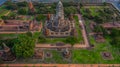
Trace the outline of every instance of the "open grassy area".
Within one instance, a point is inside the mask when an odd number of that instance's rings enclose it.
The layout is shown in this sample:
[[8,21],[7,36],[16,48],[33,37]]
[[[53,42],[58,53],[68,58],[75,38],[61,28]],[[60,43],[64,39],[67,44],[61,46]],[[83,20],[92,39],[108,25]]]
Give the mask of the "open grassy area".
[[[80,63],[84,64],[82,63],[86,64],[90,63],[91,64],[96,64],[94,63],[98,64],[96,63],[101,64],[99,63],[104,64],[119,64],[120,62],[120,57],[119,59],[120,55],[120,51],[116,48],[111,46],[109,37],[106,37],[106,41],[102,43],[97,43],[94,38],[93,36],[89,36],[90,42],[90,44],[93,44],[95,46],[94,49],[76,49],[72,50],[72,63]],[[105,52],[103,51],[110,52],[112,54],[113,58],[112,60],[107,60],[103,59],[102,54],[101,56],[101,52]],[[98,8],[99,7],[92,7],[94,6],[90,7],[89,8],[92,15],[93,16],[99,16],[99,12],[96,12],[96,8],[97,9],[103,10],[104,7],[103,6]],[[91,20],[87,19],[85,19],[85,21],[86,29],[88,33],[92,32],[92,29],[91,31],[89,24],[90,26],[90,22],[93,22]],[[81,11],[83,15],[87,13],[84,12],[84,9],[81,9]]]
[[[95,48],[91,50],[83,49],[79,49],[73,50],[72,54],[73,52],[72,56],[73,55],[72,57],[73,63],[86,63],[84,64],[93,63],[91,64],[97,63],[95,64],[99,63],[103,64],[101,63],[106,64],[104,63],[108,64],[111,63],[111,64],[115,63],[113,64],[117,63],[115,64],[120,63],[120,57],[119,59],[120,53],[120,51],[118,54],[118,50],[110,46],[109,42],[107,41],[104,43],[96,43],[95,40],[92,40],[92,43],[95,44]],[[106,60],[102,58],[101,52],[105,52],[104,51],[110,52],[112,54],[113,58],[112,60]]]
[[[71,49],[72,53],[71,57],[72,56],[73,57],[69,60],[71,61],[65,61],[62,56],[61,53],[61,52],[54,50],[47,50],[52,53],[53,57],[54,58],[46,59],[45,58],[45,62],[52,63],[64,63],[62,64],[68,63],[72,63],[79,64],[77,63],[82,64],[119,64],[120,63],[120,59],[119,56],[120,58],[120,53],[117,49],[112,47],[107,39],[106,42],[102,43],[100,43],[94,42],[96,41],[92,38],[94,37],[91,37],[91,41],[93,41],[91,43],[95,45],[94,49],[89,50],[91,49]],[[107,60],[103,59],[102,54],[101,56],[101,52],[105,52],[103,51],[110,52],[112,54],[113,58],[112,60]]]
[[[38,60],[40,59],[35,59],[29,58],[31,59],[24,59],[18,60],[18,58],[16,62],[11,62],[14,63],[51,63],[66,64],[70,63],[77,64],[119,64],[120,62],[120,57],[119,59],[120,54],[117,53],[116,49],[113,48],[109,46],[108,42],[104,42],[106,43],[97,43],[95,44],[95,48],[90,50],[86,49],[72,49],[70,50],[71,54],[71,58],[67,59],[67,60],[64,58],[63,57],[62,52],[58,51],[54,49],[43,49],[46,56],[47,51],[48,52],[52,54],[52,58],[47,58],[45,57],[43,61]],[[101,52],[105,52],[104,51],[110,52],[112,54],[113,58],[112,60],[106,60],[102,58]]]
[[55,43],[60,42],[64,42],[66,38],[46,38],[47,42],[46,43],[54,44]]
[[0,40],[8,39],[12,39],[16,38],[20,35],[21,35],[23,34],[19,34],[15,33],[17,34],[0,34]]
[[82,43],[83,39],[81,30],[79,26],[80,26],[78,16],[74,16],[75,22],[76,20],[75,24],[76,26],[75,25],[78,35],[77,37],[80,43],[81,41]]

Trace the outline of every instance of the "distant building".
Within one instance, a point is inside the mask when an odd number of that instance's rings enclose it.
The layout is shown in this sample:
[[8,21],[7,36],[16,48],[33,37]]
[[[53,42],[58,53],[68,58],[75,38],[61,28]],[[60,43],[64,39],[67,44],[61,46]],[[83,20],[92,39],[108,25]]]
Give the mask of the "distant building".
[[[79,3],[77,2],[84,3],[100,3],[107,2],[118,1],[120,0],[61,0],[63,2],[74,2]],[[48,3],[58,2],[60,0],[31,0],[31,1],[35,2],[39,2]],[[11,0],[14,2],[18,2],[27,1],[28,3],[29,0]]]

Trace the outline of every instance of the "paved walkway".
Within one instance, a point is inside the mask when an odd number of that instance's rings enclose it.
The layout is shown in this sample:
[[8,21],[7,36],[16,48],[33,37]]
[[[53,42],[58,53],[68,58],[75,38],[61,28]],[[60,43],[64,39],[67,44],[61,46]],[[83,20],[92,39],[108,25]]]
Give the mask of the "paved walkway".
[[[12,32],[0,32],[0,34],[16,34],[19,33],[17,34],[27,33],[29,31],[22,31],[14,32],[10,31]],[[36,32],[40,32],[42,30],[38,31],[31,31],[32,33]]]
[[0,64],[0,67],[120,67],[120,64]]
[[6,14],[3,15],[6,16],[12,11],[8,11]]
[[[61,46],[54,45],[48,44],[36,44],[36,46],[34,47],[39,48],[71,48],[72,46],[69,44],[68,44]],[[84,44],[75,44],[73,47],[74,48],[85,48],[88,47]]]
[[84,20],[82,19],[82,15],[80,14],[78,14],[79,22],[81,26],[82,30],[82,33],[86,47],[89,47],[89,41],[87,35],[86,29],[84,24]]

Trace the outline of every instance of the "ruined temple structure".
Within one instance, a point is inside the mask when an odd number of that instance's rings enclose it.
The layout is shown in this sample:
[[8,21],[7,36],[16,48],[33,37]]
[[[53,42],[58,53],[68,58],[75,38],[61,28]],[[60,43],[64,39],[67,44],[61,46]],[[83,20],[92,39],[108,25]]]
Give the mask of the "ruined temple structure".
[[28,4],[30,13],[35,13],[35,9],[32,2],[30,1],[32,0],[29,0]]
[[39,49],[35,49],[35,52],[33,58],[35,59],[39,59],[44,60],[44,51]]
[[63,57],[66,58],[70,58],[71,54],[69,50],[68,49],[67,47],[63,52]]
[[42,27],[42,23],[39,24],[38,22],[34,20],[30,21],[16,20],[0,20],[0,32],[21,32],[34,31],[40,31]]
[[64,9],[63,5],[61,1],[59,1],[57,6],[56,9],[56,14],[55,15],[53,14],[48,14],[47,16],[47,20],[44,25],[44,34],[48,37],[65,37],[73,35],[71,34],[73,29],[75,29],[75,21],[72,16],[70,18],[72,19],[66,18],[64,16]]
[[1,59],[4,61],[12,61],[16,59],[15,55],[11,52],[10,48],[5,44],[3,42],[3,49],[4,47],[3,52],[1,56]]

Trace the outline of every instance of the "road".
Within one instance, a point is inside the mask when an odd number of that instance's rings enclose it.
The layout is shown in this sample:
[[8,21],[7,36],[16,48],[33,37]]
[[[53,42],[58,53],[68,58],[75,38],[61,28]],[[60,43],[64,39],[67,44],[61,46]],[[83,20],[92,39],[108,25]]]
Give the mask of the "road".
[[87,34],[85,26],[83,18],[82,20],[82,15],[80,14],[78,14],[79,22],[82,29],[82,31],[81,29],[82,33],[86,47],[89,47],[89,41],[87,35]]

